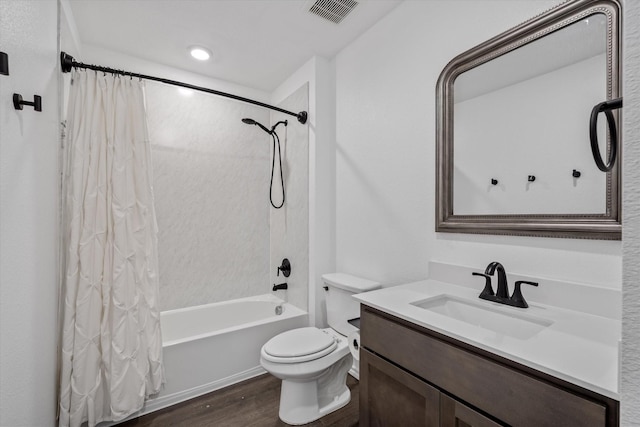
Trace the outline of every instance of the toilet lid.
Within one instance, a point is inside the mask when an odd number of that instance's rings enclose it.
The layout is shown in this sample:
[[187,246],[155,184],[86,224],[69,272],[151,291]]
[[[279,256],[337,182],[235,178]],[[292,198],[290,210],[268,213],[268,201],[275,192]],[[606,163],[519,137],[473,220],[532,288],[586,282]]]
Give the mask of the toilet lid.
[[280,334],[268,341],[263,348],[268,355],[279,358],[295,358],[313,355],[319,353],[326,354],[332,351],[337,345],[334,337],[323,331],[314,327],[306,327],[287,331]]

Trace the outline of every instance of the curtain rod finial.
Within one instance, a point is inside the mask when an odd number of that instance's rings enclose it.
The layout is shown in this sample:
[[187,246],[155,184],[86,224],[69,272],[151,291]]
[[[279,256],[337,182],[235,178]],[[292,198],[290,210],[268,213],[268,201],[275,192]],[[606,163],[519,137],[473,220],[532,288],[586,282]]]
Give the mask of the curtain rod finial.
[[307,121],[308,115],[306,111],[302,111],[297,114],[297,119],[301,124],[305,124]]

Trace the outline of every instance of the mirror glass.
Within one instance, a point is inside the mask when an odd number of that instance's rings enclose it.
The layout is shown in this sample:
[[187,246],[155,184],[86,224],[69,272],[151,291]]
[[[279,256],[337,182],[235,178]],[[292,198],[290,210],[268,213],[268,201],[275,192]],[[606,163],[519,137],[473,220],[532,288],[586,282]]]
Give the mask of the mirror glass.
[[[604,14],[595,14],[461,74],[454,81],[453,213],[463,215],[494,214],[604,214],[606,210],[606,175],[598,170],[593,160],[589,143],[588,121],[592,107],[606,98],[607,80],[606,41],[606,18]],[[599,141],[607,140],[602,126]],[[581,173],[579,178],[573,176],[573,169]]]
[[[589,119],[594,105],[619,96],[619,4],[614,0],[604,0],[599,2],[574,1],[565,3],[454,58],[443,71],[438,82],[437,205],[436,231],[452,232],[616,239],[620,239],[619,170],[617,165],[608,173],[601,172],[594,162],[589,139]],[[604,119],[598,120],[598,139],[602,153],[607,153],[611,143]]]

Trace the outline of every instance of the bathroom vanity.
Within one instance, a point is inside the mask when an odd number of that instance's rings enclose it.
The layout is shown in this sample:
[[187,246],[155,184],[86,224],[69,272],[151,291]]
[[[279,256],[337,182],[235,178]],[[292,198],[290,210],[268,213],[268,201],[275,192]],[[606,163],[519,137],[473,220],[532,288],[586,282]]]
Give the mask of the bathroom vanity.
[[[617,397],[617,321],[603,317],[532,303],[530,309],[519,309],[477,299],[477,291],[433,280],[418,282],[363,294],[357,297],[361,302],[360,425],[403,426],[617,426],[619,422],[619,403]],[[442,309],[449,304],[448,312]]]

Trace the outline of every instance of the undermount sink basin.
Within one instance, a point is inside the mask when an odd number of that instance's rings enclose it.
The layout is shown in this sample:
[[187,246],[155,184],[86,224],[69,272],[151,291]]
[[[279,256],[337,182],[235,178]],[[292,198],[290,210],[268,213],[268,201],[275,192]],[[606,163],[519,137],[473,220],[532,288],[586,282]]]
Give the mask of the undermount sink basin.
[[551,320],[524,313],[513,312],[513,309],[502,307],[494,303],[470,300],[447,294],[444,294],[424,300],[410,303],[420,308],[497,333],[524,340],[532,337],[552,324]]

